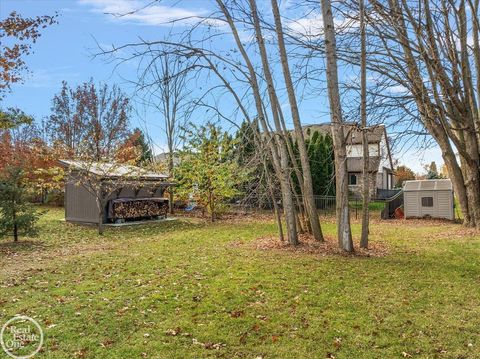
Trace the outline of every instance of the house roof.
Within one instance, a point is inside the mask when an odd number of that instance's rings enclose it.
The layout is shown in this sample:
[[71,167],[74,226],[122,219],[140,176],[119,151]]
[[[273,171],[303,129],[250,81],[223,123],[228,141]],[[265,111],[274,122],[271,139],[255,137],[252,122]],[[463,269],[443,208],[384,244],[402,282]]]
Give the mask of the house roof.
[[[346,138],[347,144],[362,144],[362,137],[355,124],[344,124],[343,128]],[[384,134],[386,137],[385,129],[385,125],[376,125],[374,126],[370,126],[367,137],[369,144],[380,143]],[[302,126],[307,138],[311,136],[316,131],[322,134],[331,134],[331,123],[327,123],[323,124],[318,124]]]
[[447,190],[451,191],[453,188],[452,183],[450,179],[434,179],[430,180],[410,180],[406,181],[403,188],[404,192],[413,191],[432,190],[430,191],[441,190]]
[[[393,163],[390,150],[389,140],[387,136],[385,125],[380,124],[378,125],[370,126],[367,133],[368,143],[371,144],[380,144],[384,138],[385,139],[387,154],[386,155],[390,165],[389,169],[393,171]],[[362,137],[361,133],[358,129],[358,125],[353,123],[348,123],[343,125],[343,127],[347,145],[362,145]],[[306,138],[309,138],[316,131],[322,134],[327,134],[331,135],[332,123],[324,123],[322,124],[316,124],[303,126],[303,130]],[[363,161],[359,160],[355,157],[349,157],[351,164],[347,164],[348,171],[355,172],[363,172]],[[370,166],[370,171],[377,171],[382,160],[381,158],[371,157]],[[374,165],[378,167],[374,170],[371,167]]]
[[[158,163],[163,163],[168,161],[170,152],[165,152],[154,156],[155,161]],[[174,152],[173,157],[173,164],[176,165],[180,164],[180,158],[178,154]]]
[[168,176],[164,174],[146,170],[137,166],[108,162],[90,162],[75,160],[58,160],[64,167],[68,167],[75,170],[85,171],[103,178],[118,178],[122,177],[131,178],[136,178],[146,180],[163,180],[168,178]]
[[[361,157],[348,157],[347,160],[347,171],[350,172],[363,172],[363,158]],[[379,156],[371,156],[369,159],[369,172],[374,172],[378,171],[381,159]]]

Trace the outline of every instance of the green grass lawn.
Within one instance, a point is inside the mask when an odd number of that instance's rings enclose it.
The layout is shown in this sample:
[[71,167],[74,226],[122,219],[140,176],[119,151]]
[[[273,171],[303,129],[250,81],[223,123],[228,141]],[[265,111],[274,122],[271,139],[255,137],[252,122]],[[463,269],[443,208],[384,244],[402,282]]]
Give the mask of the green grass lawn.
[[[103,237],[98,237],[94,228],[71,225],[61,221],[62,209],[50,209],[41,220],[39,237],[14,246],[5,238],[0,244],[0,323],[4,323],[15,314],[27,315],[38,320],[45,332],[45,344],[39,358],[204,358],[404,358],[480,358],[480,235],[464,230],[460,225],[417,221],[375,221],[372,225],[371,242],[384,242],[389,249],[388,255],[381,257],[350,257],[295,253],[277,250],[259,250],[231,243],[246,242],[275,233],[274,222],[263,220],[241,220],[207,224],[193,219],[109,229]],[[326,223],[322,226],[327,236],[334,236],[334,223]],[[359,227],[357,222],[354,226],[357,244]]]

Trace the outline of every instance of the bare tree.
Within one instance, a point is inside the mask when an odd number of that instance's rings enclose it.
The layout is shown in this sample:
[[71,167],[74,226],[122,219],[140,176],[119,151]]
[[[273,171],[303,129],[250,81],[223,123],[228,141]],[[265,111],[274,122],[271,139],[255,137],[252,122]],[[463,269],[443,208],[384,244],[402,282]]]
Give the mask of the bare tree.
[[322,14],[323,22],[324,26],[325,48],[327,67],[327,81],[330,107],[330,111],[332,122],[332,134],[334,146],[336,183],[336,203],[337,231],[339,244],[342,249],[348,252],[354,251],[351,231],[348,196],[348,178],[346,158],[346,145],[343,124],[343,120],[339,89],[337,63],[335,31],[332,9],[330,0],[321,0]]
[[[382,1],[369,0],[373,10],[367,18],[370,30],[369,43],[373,44],[375,56],[369,59],[369,69],[390,80],[393,86],[404,88],[403,96],[416,106],[415,117],[433,138],[440,148],[454,186],[464,217],[464,223],[469,226],[480,226],[480,156],[479,151],[480,125],[478,105],[479,69],[480,57],[478,39],[478,1],[428,1],[410,2],[395,0]],[[467,16],[467,5],[470,11]]]
[[[281,94],[271,70],[274,65],[268,55],[269,45],[262,33],[264,28],[274,34],[279,27],[280,41],[291,36],[284,34],[281,21],[276,25],[267,24],[257,13],[255,1],[246,2],[230,2],[217,0],[218,10],[209,19],[225,23],[234,40],[235,48],[227,50],[215,48],[213,39],[219,34],[214,31],[202,31],[200,35],[194,33],[200,24],[191,27],[177,38],[171,37],[165,40],[147,41],[141,40],[137,43],[120,46],[112,51],[132,49],[132,59],[148,56],[152,53],[152,45],[163,48],[155,53],[157,59],[167,54],[175,54],[188,59],[195,71],[205,71],[209,79],[212,73],[220,80],[220,84],[209,81],[210,88],[204,93],[229,92],[235,100],[245,119],[252,119],[259,124],[261,141],[256,141],[260,149],[267,147],[268,161],[273,167],[274,177],[270,183],[278,181],[282,196],[282,205],[287,227],[286,234],[289,242],[293,244],[298,243],[297,229],[305,228],[314,231],[317,238],[322,238],[318,219],[314,205],[311,191],[305,189],[311,179],[311,175],[308,169],[309,164],[304,161],[299,165],[292,147],[290,132],[287,128],[279,100]],[[295,84],[288,61],[283,61],[284,74],[283,81],[290,84],[289,102],[294,119],[295,131],[303,137],[296,96],[294,92]],[[228,117],[223,115],[216,104],[210,104],[205,101],[206,96],[194,102],[212,111],[223,120],[231,121]],[[256,47],[260,52],[260,66],[255,63],[252,53]],[[245,31],[256,36],[245,42],[241,37]],[[297,189],[292,177],[292,173],[298,178],[300,195],[296,193]],[[287,53],[286,45],[279,44],[286,58],[291,52]],[[218,31],[225,36],[225,26]],[[318,222],[318,231],[314,228],[316,224],[308,221]],[[303,215],[304,203],[307,216]],[[306,221],[296,220],[307,217]],[[348,191],[338,191],[346,195]],[[278,9],[277,18],[281,17]]]
[[360,33],[360,54],[361,58],[360,69],[361,84],[360,103],[360,113],[361,121],[362,139],[363,171],[362,175],[363,179],[362,188],[362,227],[360,243],[360,248],[368,248],[369,222],[370,183],[369,156],[369,146],[367,128],[367,80],[366,63],[367,51],[366,46],[365,15],[365,7],[364,0],[359,0]]
[[[271,1],[275,24],[275,28],[277,35],[278,44],[283,73],[295,130],[295,135],[298,145],[303,176],[303,198],[308,215],[313,236],[317,240],[324,241],[313,195],[313,186],[311,173],[308,155],[305,143],[304,135],[301,123],[295,91],[290,71],[287,52],[284,40],[283,27],[281,22],[280,11],[276,0]],[[255,0],[250,0],[252,11],[255,19],[256,13],[256,9]],[[269,84],[269,89],[274,85]],[[261,54],[265,52],[264,49]]]
[[[217,0],[217,3],[226,20],[233,34],[237,46],[247,67],[249,75],[249,80],[254,98],[258,118],[264,132],[267,137],[267,143],[269,144],[274,167],[281,184],[284,211],[287,227],[287,237],[289,242],[294,245],[298,244],[298,237],[294,203],[291,188],[291,177],[288,168],[289,158],[284,136],[282,134],[282,129],[280,124],[276,122],[276,133],[272,136],[266,119],[260,88],[255,70],[251,60],[240,38],[234,21],[230,13],[222,0]],[[274,119],[277,118],[276,113],[276,108],[274,108]],[[257,41],[259,39],[257,33]]]
[[[189,109],[187,100],[191,91],[189,89],[187,85],[189,67],[185,59],[170,53],[165,53],[161,56],[153,52],[148,52],[142,62],[146,64],[144,69],[139,72],[139,79],[137,85],[137,91],[140,97],[146,105],[154,107],[162,117],[162,130],[167,143],[167,164],[169,175],[173,177],[175,155],[180,143],[182,130],[187,123],[191,113]],[[169,189],[169,199],[170,213],[173,213],[173,204],[174,198],[173,187]]]

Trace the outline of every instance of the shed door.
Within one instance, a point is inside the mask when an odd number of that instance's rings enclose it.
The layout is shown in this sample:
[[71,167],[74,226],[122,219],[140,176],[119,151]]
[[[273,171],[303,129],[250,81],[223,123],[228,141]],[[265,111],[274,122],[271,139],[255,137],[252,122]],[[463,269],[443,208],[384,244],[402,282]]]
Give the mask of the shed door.
[[437,216],[440,218],[446,218],[452,220],[454,219],[453,202],[453,195],[451,191],[438,191],[436,192],[437,200]]
[[434,191],[420,191],[418,194],[419,203],[418,204],[420,209],[420,213],[421,217],[427,216],[436,217],[436,211],[437,203],[435,193]]

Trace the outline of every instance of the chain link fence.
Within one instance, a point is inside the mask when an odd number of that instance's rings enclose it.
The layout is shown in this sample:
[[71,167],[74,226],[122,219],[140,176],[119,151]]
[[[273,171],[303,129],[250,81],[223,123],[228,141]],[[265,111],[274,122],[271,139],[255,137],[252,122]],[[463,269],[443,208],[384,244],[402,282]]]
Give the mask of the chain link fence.
[[[231,203],[230,208],[232,212],[242,213],[251,212],[273,212],[274,208],[271,198],[264,198],[260,201],[252,201],[252,197],[249,197],[248,204],[239,200],[234,203]],[[315,205],[320,216],[330,217],[335,215],[336,211],[336,196],[314,196]],[[361,217],[362,209],[362,200],[360,196],[350,196],[349,203],[351,217],[357,219]],[[369,208],[372,211],[380,211],[384,208],[385,204],[383,199],[375,197],[371,201]],[[282,200],[280,197],[275,199],[277,204],[282,209]],[[302,198],[297,198],[296,203],[302,203]]]

